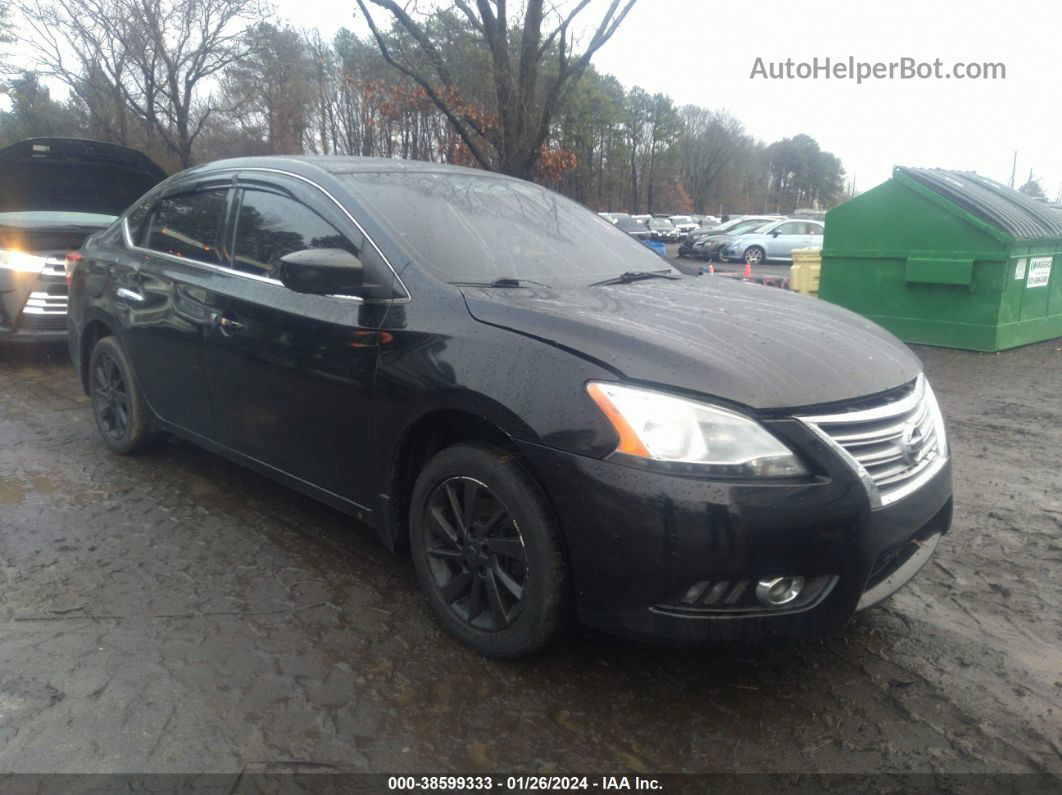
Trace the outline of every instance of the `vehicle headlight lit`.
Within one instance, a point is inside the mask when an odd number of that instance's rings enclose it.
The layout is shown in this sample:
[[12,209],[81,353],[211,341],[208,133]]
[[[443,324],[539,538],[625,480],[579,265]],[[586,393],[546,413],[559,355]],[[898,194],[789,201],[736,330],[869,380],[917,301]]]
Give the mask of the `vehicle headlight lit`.
[[758,423],[750,418],[724,408],[688,400],[652,390],[609,383],[593,382],[587,385],[588,393],[615,429],[620,441],[615,453],[649,462],[683,465],[684,469],[707,475],[727,477],[793,477],[807,475],[808,470],[790,449]]
[[944,419],[934,392],[929,384],[928,380],[924,380],[925,395],[925,399],[934,424],[934,428],[937,442],[937,453],[943,458],[948,458],[948,446]]
[[9,249],[0,249],[0,269],[19,272],[40,273],[44,268],[45,262],[44,258]]

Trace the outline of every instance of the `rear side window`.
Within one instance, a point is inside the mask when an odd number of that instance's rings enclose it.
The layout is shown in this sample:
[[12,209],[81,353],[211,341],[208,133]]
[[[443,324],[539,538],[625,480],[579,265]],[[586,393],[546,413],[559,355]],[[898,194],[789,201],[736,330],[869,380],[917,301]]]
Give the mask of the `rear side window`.
[[142,202],[128,213],[126,217],[126,224],[128,228],[130,237],[134,244],[139,246],[142,241],[145,223],[150,214],[154,198]]
[[791,222],[780,225],[776,230],[779,234],[786,235],[795,235],[806,234],[805,229],[806,227],[804,223],[800,222]]
[[367,297],[392,298],[392,277],[389,269],[359,232],[344,233],[308,206],[289,196],[264,190],[245,189],[237,215],[233,268],[246,273],[275,278],[282,257],[293,252],[314,248],[336,248],[348,251],[360,259],[364,271],[365,287],[361,294]]
[[147,243],[147,247],[155,251],[217,265],[226,265],[225,256],[219,247],[220,235],[227,204],[227,189],[215,189],[165,197],[157,203],[151,221]]

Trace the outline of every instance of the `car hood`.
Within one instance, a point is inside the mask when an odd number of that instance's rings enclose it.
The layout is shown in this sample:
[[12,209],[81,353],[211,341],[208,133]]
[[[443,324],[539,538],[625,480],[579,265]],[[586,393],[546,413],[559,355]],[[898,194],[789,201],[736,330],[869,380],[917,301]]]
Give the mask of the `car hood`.
[[0,212],[29,211],[63,211],[96,213],[116,216],[166,176],[161,168],[141,152],[119,145],[95,141],[64,138],[33,138],[0,149]]
[[843,401],[885,392],[916,378],[922,366],[913,353],[893,335],[863,317],[823,301],[724,277],[704,276],[696,279],[648,280],[627,284],[557,290],[542,288],[496,289],[462,288],[471,315],[482,322],[531,336],[598,361],[626,379],[671,386],[713,396],[759,410],[793,408]]

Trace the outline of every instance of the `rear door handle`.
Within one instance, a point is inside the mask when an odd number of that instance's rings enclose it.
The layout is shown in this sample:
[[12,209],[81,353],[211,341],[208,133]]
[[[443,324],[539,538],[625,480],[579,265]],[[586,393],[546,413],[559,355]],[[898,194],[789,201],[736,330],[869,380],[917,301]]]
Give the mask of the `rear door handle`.
[[124,287],[118,287],[116,290],[117,297],[136,303],[141,303],[145,301],[145,297],[139,293]]
[[231,333],[244,329],[244,324],[231,318],[227,317],[222,314],[217,313],[212,316],[213,322],[220,328],[223,333]]

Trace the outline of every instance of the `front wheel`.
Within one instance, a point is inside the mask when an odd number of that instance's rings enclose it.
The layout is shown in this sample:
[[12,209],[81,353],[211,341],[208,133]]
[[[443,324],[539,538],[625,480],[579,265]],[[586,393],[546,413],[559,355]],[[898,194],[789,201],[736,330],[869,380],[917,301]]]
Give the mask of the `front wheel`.
[[134,454],[148,449],[157,441],[159,434],[150,424],[147,407],[135,384],[130,363],[120,345],[114,337],[106,336],[97,341],[92,351],[89,364],[89,380],[91,404],[96,425],[103,440],[113,450],[121,454]]
[[765,250],[757,246],[751,246],[745,252],[745,261],[751,265],[757,265],[762,264],[765,260]]
[[563,556],[560,537],[543,494],[517,456],[501,448],[483,444],[459,444],[441,451],[427,463],[416,482],[411,501],[410,531],[412,554],[418,581],[435,615],[453,635],[486,657],[513,659],[526,656],[546,646],[558,635],[567,618],[570,603],[567,565]]

